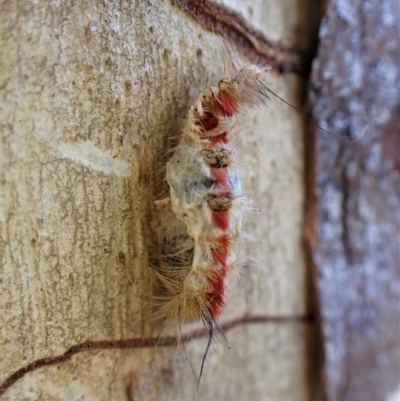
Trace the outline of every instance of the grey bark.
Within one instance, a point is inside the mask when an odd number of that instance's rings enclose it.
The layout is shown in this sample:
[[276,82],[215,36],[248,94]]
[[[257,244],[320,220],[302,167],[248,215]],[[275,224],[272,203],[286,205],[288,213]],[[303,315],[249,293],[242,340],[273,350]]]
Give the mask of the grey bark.
[[[318,55],[314,63],[311,90],[314,113],[320,124],[336,134],[356,140],[353,142],[327,136],[320,132],[317,138],[316,195],[318,199],[317,230],[319,241],[314,248],[313,257],[316,268],[316,283],[319,292],[325,351],[325,370],[327,399],[333,401],[400,400],[400,221],[399,217],[400,199],[400,143],[399,139],[400,115],[400,67],[399,26],[400,10],[398,1],[330,1],[321,28],[321,38]],[[369,127],[362,136],[367,123]]]

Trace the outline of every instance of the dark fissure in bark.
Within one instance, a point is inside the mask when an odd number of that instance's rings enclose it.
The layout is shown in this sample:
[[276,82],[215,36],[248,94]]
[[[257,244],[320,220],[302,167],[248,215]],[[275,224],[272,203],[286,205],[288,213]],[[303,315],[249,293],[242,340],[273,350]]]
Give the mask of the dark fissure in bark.
[[240,14],[221,4],[217,4],[209,0],[173,0],[174,3],[187,13],[206,29],[221,35],[231,41],[235,46],[243,51],[247,58],[260,65],[267,65],[281,73],[296,73],[303,76],[308,76],[310,69],[312,59],[309,55],[294,48],[286,48],[267,39],[264,35],[249,24],[245,20]]

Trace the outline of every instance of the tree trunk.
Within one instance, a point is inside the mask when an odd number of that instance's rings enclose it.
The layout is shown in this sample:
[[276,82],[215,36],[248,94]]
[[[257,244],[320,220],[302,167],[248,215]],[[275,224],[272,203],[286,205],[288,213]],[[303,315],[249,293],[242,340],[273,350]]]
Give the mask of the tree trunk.
[[321,126],[354,141],[331,137],[319,131],[316,142],[317,161],[315,165],[316,178],[314,195],[318,197],[318,207],[311,225],[316,224],[318,241],[310,241],[316,272],[316,284],[319,294],[325,353],[325,366],[324,371],[327,401],[400,401],[400,221],[399,217],[400,203],[400,61],[399,30],[400,9],[398,0],[329,1],[325,18],[322,24],[319,51],[315,60],[311,83],[311,95],[314,113]]
[[[220,1],[218,5],[207,1],[145,2],[83,2],[3,2],[0,6],[1,173],[0,218],[1,293],[0,306],[1,347],[0,396],[1,400],[194,400],[197,386],[189,361],[198,376],[207,340],[191,327],[182,327],[183,337],[190,336],[184,348],[162,332],[162,328],[148,316],[155,282],[151,264],[160,247],[151,226],[158,217],[152,202],[163,197],[165,168],[174,137],[179,136],[188,107],[202,88],[221,79],[223,39],[231,40],[244,57],[272,65],[268,85],[286,100],[300,108],[309,64],[308,56],[318,17],[303,1]],[[227,305],[221,321],[232,350],[217,341],[207,356],[199,391],[201,400],[310,400],[314,390],[310,377],[315,366],[309,356],[313,330],[307,295],[308,276],[302,242],[304,195],[303,131],[304,119],[274,97],[267,108],[250,112],[243,117],[237,132],[245,192],[262,211],[251,216],[247,228],[262,244],[246,253],[260,263],[247,263],[238,282],[229,283]]]

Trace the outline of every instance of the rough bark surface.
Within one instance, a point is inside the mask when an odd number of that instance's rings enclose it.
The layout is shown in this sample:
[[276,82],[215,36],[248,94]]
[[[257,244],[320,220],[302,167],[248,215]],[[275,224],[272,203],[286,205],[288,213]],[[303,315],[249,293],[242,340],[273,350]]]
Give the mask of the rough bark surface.
[[[189,400],[195,397],[197,383],[188,364],[188,358],[198,374],[207,338],[197,337],[186,343],[186,350],[163,339],[156,343],[161,330],[148,315],[154,280],[149,260],[157,246],[150,224],[156,218],[152,201],[162,197],[164,168],[171,145],[170,138],[179,134],[188,105],[197,96],[199,88],[220,79],[222,39],[200,25],[174,2],[95,2],[87,0],[80,2],[2,2],[0,6],[0,132],[0,255],[1,265],[0,290],[0,372],[1,400]],[[302,133],[305,121],[279,100],[272,100],[269,109],[252,111],[241,120],[244,128],[238,132],[245,191],[262,212],[251,218],[247,228],[262,244],[249,253],[262,264],[262,269],[251,263],[243,269],[241,282],[231,284],[222,323],[233,320],[239,322],[226,333],[232,349],[218,343],[210,350],[199,392],[201,400],[278,400],[304,401],[310,399],[309,373],[312,366],[307,359],[312,329],[307,317],[306,270],[301,242],[304,197]],[[258,20],[251,7],[265,14],[263,25],[288,47],[301,47],[294,32],[306,23],[306,12],[286,21],[288,2],[247,1],[247,23]],[[304,89],[304,80],[294,74],[281,75],[271,70],[269,84],[287,100],[298,106]],[[304,2],[297,1],[292,10],[304,9]],[[304,30],[301,42],[309,34]]]
[[[314,114],[320,123],[331,131],[358,140],[354,142],[337,139],[320,132],[317,138],[316,193],[319,205],[317,213],[317,230],[318,242],[313,245],[325,345],[325,375],[328,401],[398,400],[400,396],[400,158],[400,24],[400,9],[398,0],[350,0],[330,1],[321,29],[319,52],[314,64],[311,91]],[[370,124],[366,133],[360,138],[366,124]]]

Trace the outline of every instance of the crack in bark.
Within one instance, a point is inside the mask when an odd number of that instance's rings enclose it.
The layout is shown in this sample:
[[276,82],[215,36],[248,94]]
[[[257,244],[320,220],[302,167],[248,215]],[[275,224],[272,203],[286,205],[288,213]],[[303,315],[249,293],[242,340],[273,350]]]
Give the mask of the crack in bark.
[[309,54],[293,48],[286,48],[270,41],[259,31],[246,22],[241,15],[225,6],[215,3],[209,0],[172,0],[175,4],[192,17],[201,25],[208,30],[219,34],[228,39],[236,46],[241,49],[250,60],[258,64],[271,66],[275,70],[282,74],[287,73],[295,73],[308,78],[311,66],[312,58]]
[[[323,368],[325,364],[324,344],[323,339],[321,309],[321,297],[317,287],[318,279],[318,271],[314,257],[315,251],[318,247],[318,238],[317,227],[319,223],[318,215],[319,207],[316,189],[317,151],[316,145],[317,131],[315,124],[308,121],[305,131],[304,137],[305,151],[305,197],[306,201],[305,214],[305,218],[303,236],[307,263],[308,283],[308,302],[307,309],[311,312],[314,317],[314,324],[313,331],[309,340],[312,360],[314,364],[314,368],[309,374],[308,379],[310,388],[312,392],[312,399],[321,400],[326,400],[326,379]],[[313,117],[309,101],[307,100],[305,107],[307,114]]]
[[[0,385],[0,397],[10,387],[16,382],[28,373],[40,368],[65,362],[70,360],[73,355],[81,352],[93,350],[118,349],[126,349],[156,347],[168,347],[182,343],[187,343],[195,339],[198,339],[209,334],[202,329],[197,329],[185,334],[180,338],[175,336],[155,337],[143,339],[139,338],[131,338],[119,340],[110,340],[88,341],[71,346],[64,354],[38,359],[19,369],[5,379]],[[241,325],[263,323],[312,323],[314,317],[310,316],[275,316],[253,315],[245,315],[241,317],[227,322],[221,325],[222,332],[225,332]]]

